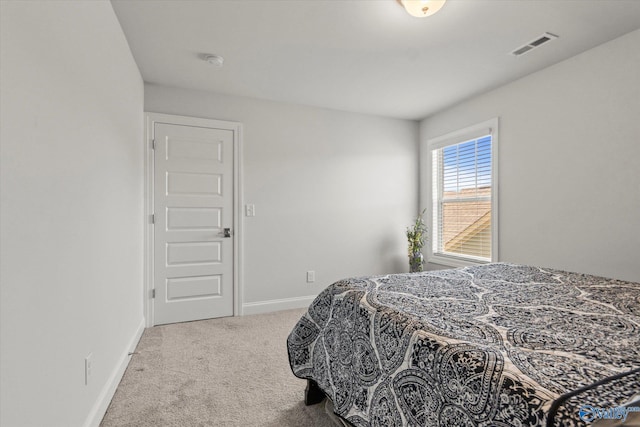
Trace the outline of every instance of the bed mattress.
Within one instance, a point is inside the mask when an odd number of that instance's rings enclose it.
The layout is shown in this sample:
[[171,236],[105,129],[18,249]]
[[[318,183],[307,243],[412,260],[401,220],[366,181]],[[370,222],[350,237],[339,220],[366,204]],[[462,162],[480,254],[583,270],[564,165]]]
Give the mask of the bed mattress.
[[[335,412],[356,427],[365,426],[493,426],[573,426],[590,425],[584,408],[605,409],[632,403],[640,396],[640,365],[640,284],[551,269],[502,263],[497,263],[458,269],[346,279],[331,285],[318,296],[294,328],[287,340],[290,364],[295,376],[315,381],[333,403]],[[555,401],[557,407],[550,416],[550,409]],[[616,378],[598,385],[601,379]],[[581,391],[568,399],[567,393]]]

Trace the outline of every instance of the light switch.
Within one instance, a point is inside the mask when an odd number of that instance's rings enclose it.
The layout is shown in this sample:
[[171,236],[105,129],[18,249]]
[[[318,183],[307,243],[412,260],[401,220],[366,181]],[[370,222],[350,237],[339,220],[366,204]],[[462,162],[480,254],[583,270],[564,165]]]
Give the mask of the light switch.
[[255,205],[253,204],[249,204],[245,205],[245,213],[247,217],[254,217],[255,215]]

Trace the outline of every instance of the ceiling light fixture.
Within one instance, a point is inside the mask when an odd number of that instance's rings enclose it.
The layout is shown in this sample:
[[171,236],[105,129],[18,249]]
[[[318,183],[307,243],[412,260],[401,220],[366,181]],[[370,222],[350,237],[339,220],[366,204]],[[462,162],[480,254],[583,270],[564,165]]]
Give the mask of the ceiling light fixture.
[[218,55],[210,54],[208,54],[203,56],[203,60],[210,64],[212,66],[216,68],[222,68],[224,62],[224,58],[222,56]]
[[409,14],[415,17],[427,17],[432,15],[439,11],[443,6],[446,0],[397,0],[405,9]]

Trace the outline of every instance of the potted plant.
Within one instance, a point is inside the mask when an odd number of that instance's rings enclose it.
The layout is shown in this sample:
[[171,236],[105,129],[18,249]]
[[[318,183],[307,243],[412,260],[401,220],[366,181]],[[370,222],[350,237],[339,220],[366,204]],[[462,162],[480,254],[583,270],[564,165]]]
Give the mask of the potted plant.
[[408,227],[406,233],[408,241],[408,253],[410,269],[410,272],[419,272],[423,271],[423,266],[424,260],[422,252],[422,248],[424,245],[427,229],[423,217],[426,210],[425,208],[416,218],[414,224],[410,227]]

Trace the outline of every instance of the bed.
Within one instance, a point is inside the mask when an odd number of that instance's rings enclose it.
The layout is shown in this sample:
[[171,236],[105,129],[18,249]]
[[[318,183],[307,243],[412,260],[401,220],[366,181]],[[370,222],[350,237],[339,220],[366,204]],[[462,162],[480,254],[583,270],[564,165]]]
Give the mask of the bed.
[[503,263],[496,263],[457,269],[346,279],[329,286],[313,302],[287,338],[289,361],[294,375],[309,381],[307,403],[315,402],[319,393],[331,399],[336,414],[354,427],[449,426],[587,426],[602,418],[623,417],[640,408],[640,284],[551,269]]

